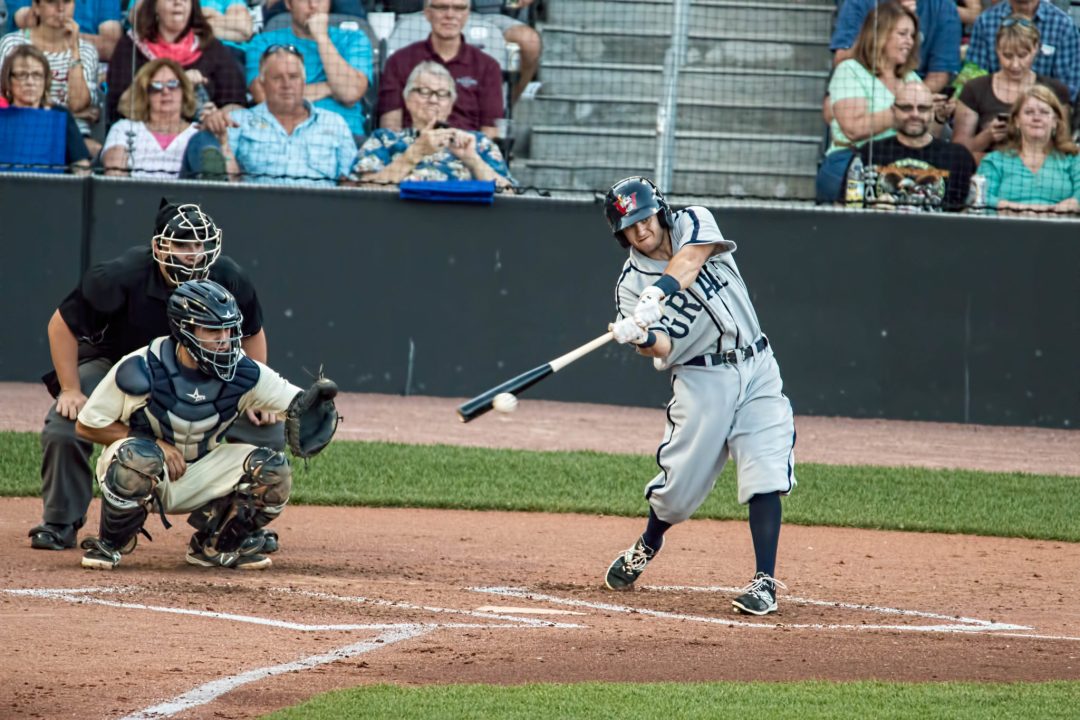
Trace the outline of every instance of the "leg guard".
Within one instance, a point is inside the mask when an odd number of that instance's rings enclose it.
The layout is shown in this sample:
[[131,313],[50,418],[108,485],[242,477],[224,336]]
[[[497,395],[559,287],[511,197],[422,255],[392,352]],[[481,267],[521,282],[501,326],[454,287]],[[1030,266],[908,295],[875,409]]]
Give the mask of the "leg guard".
[[145,522],[156,485],[163,476],[165,461],[163,452],[153,441],[143,438],[132,438],[118,448],[100,483],[103,499],[99,533],[100,539],[121,552],[130,552],[134,547],[135,537]]
[[[214,501],[192,513],[187,522],[198,530],[192,540],[193,544],[211,548],[218,553],[234,553],[244,556],[254,556],[264,548],[266,534],[256,533],[280,514],[289,497],[292,481],[291,468],[283,453],[266,448],[257,448],[244,461],[244,474],[234,493]],[[276,533],[274,539],[276,548]]]

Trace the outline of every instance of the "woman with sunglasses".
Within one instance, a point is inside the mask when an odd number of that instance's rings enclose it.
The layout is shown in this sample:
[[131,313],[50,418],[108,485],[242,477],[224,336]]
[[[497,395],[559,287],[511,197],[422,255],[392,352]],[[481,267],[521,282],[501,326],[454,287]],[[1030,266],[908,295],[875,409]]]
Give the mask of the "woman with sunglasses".
[[1069,133],[1066,111],[1054,93],[1044,86],[1036,84],[1028,88],[1013,105],[1007,121],[1007,137],[1001,149],[987,154],[982,161],[977,174],[985,178],[987,208],[1006,215],[1057,214],[1080,214],[1080,157]]
[[121,116],[130,117],[131,99],[124,96],[132,81],[132,66],[137,69],[154,59],[165,58],[173,60],[180,65],[200,99],[198,111],[201,120],[206,121],[205,115],[217,114],[241,108],[246,104],[246,90],[243,73],[235,57],[215,36],[197,0],[141,0],[135,12],[134,27],[118,42],[109,65],[107,106],[110,122],[114,122]]
[[125,175],[160,179],[178,177],[187,144],[199,130],[191,121],[196,109],[196,100],[191,81],[178,63],[170,59],[158,58],[144,65],[136,75],[131,94],[131,118],[122,120],[113,125],[107,137],[103,154],[103,164],[107,175]]
[[0,107],[22,108],[48,110],[65,114],[65,163],[73,174],[88,174],[90,170],[90,154],[73,116],[63,105],[54,105],[50,98],[52,76],[47,58],[41,50],[32,45],[20,45],[5,57],[0,69]]
[[985,153],[1001,148],[1007,138],[1007,118],[1015,101],[1036,83],[1049,87],[1067,109],[1069,105],[1069,90],[1063,83],[1053,78],[1036,74],[1031,67],[1040,52],[1040,32],[1031,21],[1021,16],[1013,15],[1002,22],[997,34],[995,48],[1000,68],[997,72],[970,80],[963,87],[956,106],[953,141],[966,146],[979,161]]

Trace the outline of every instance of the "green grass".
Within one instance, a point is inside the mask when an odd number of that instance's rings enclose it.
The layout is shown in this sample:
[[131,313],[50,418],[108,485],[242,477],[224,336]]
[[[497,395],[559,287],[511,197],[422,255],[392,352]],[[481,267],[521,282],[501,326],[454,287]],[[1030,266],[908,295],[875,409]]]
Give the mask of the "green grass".
[[[382,506],[561,512],[637,516],[647,512],[641,488],[657,472],[653,457],[585,452],[560,453],[338,441],[307,465],[296,463],[293,502],[300,504]],[[1078,478],[966,471],[833,466],[804,464],[797,467],[799,487],[785,502],[785,522],[799,524],[943,532],[1080,541],[1080,495],[1075,492]],[[40,451],[36,433],[0,433],[0,496],[38,495]],[[726,519],[745,518],[746,509],[736,503],[733,471],[730,463],[716,489],[694,517]]]
[[907,684],[872,682],[835,683],[798,682],[782,684],[757,683],[641,684],[586,683],[569,685],[535,684],[519,686],[453,685],[410,688],[386,685],[360,687],[319,696],[307,703],[266,716],[272,720],[320,720],[332,718],[393,718],[397,720],[480,718],[511,720],[530,718],[563,718],[639,720],[698,718],[768,718],[772,720],[834,720],[843,718],[984,720],[992,718],[1075,718],[1080,682],[996,684],[942,683]]

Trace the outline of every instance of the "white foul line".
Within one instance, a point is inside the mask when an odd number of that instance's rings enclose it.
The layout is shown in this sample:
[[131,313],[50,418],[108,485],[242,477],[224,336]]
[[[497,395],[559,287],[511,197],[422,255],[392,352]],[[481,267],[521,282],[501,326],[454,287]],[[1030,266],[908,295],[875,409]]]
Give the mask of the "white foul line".
[[979,626],[946,624],[938,625],[870,625],[805,623],[801,624],[754,622],[721,619],[717,617],[699,616],[581,600],[570,599],[530,592],[521,588],[503,587],[477,588],[469,590],[502,596],[534,600],[569,606],[584,607],[616,613],[645,615],[659,618],[747,628],[768,629],[865,630],[886,630],[908,632],[983,633],[990,631],[1012,631],[1033,629],[1022,625],[988,622]]
[[405,640],[420,636],[434,629],[416,626],[410,629],[400,629],[386,632],[374,639],[360,642],[288,663],[250,670],[240,674],[211,681],[167,701],[124,717],[122,720],[148,720],[166,718],[210,702],[242,685],[285,673],[304,670],[350,658]]

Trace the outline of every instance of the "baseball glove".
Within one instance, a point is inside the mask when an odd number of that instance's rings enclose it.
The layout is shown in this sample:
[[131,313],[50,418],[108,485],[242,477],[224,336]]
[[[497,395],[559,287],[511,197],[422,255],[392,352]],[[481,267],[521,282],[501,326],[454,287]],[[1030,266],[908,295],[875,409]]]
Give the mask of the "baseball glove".
[[320,375],[310,387],[296,395],[287,409],[285,421],[286,441],[293,455],[306,459],[319,453],[329,444],[335,433],[340,418],[333,400],[338,392],[338,387],[333,381]]

